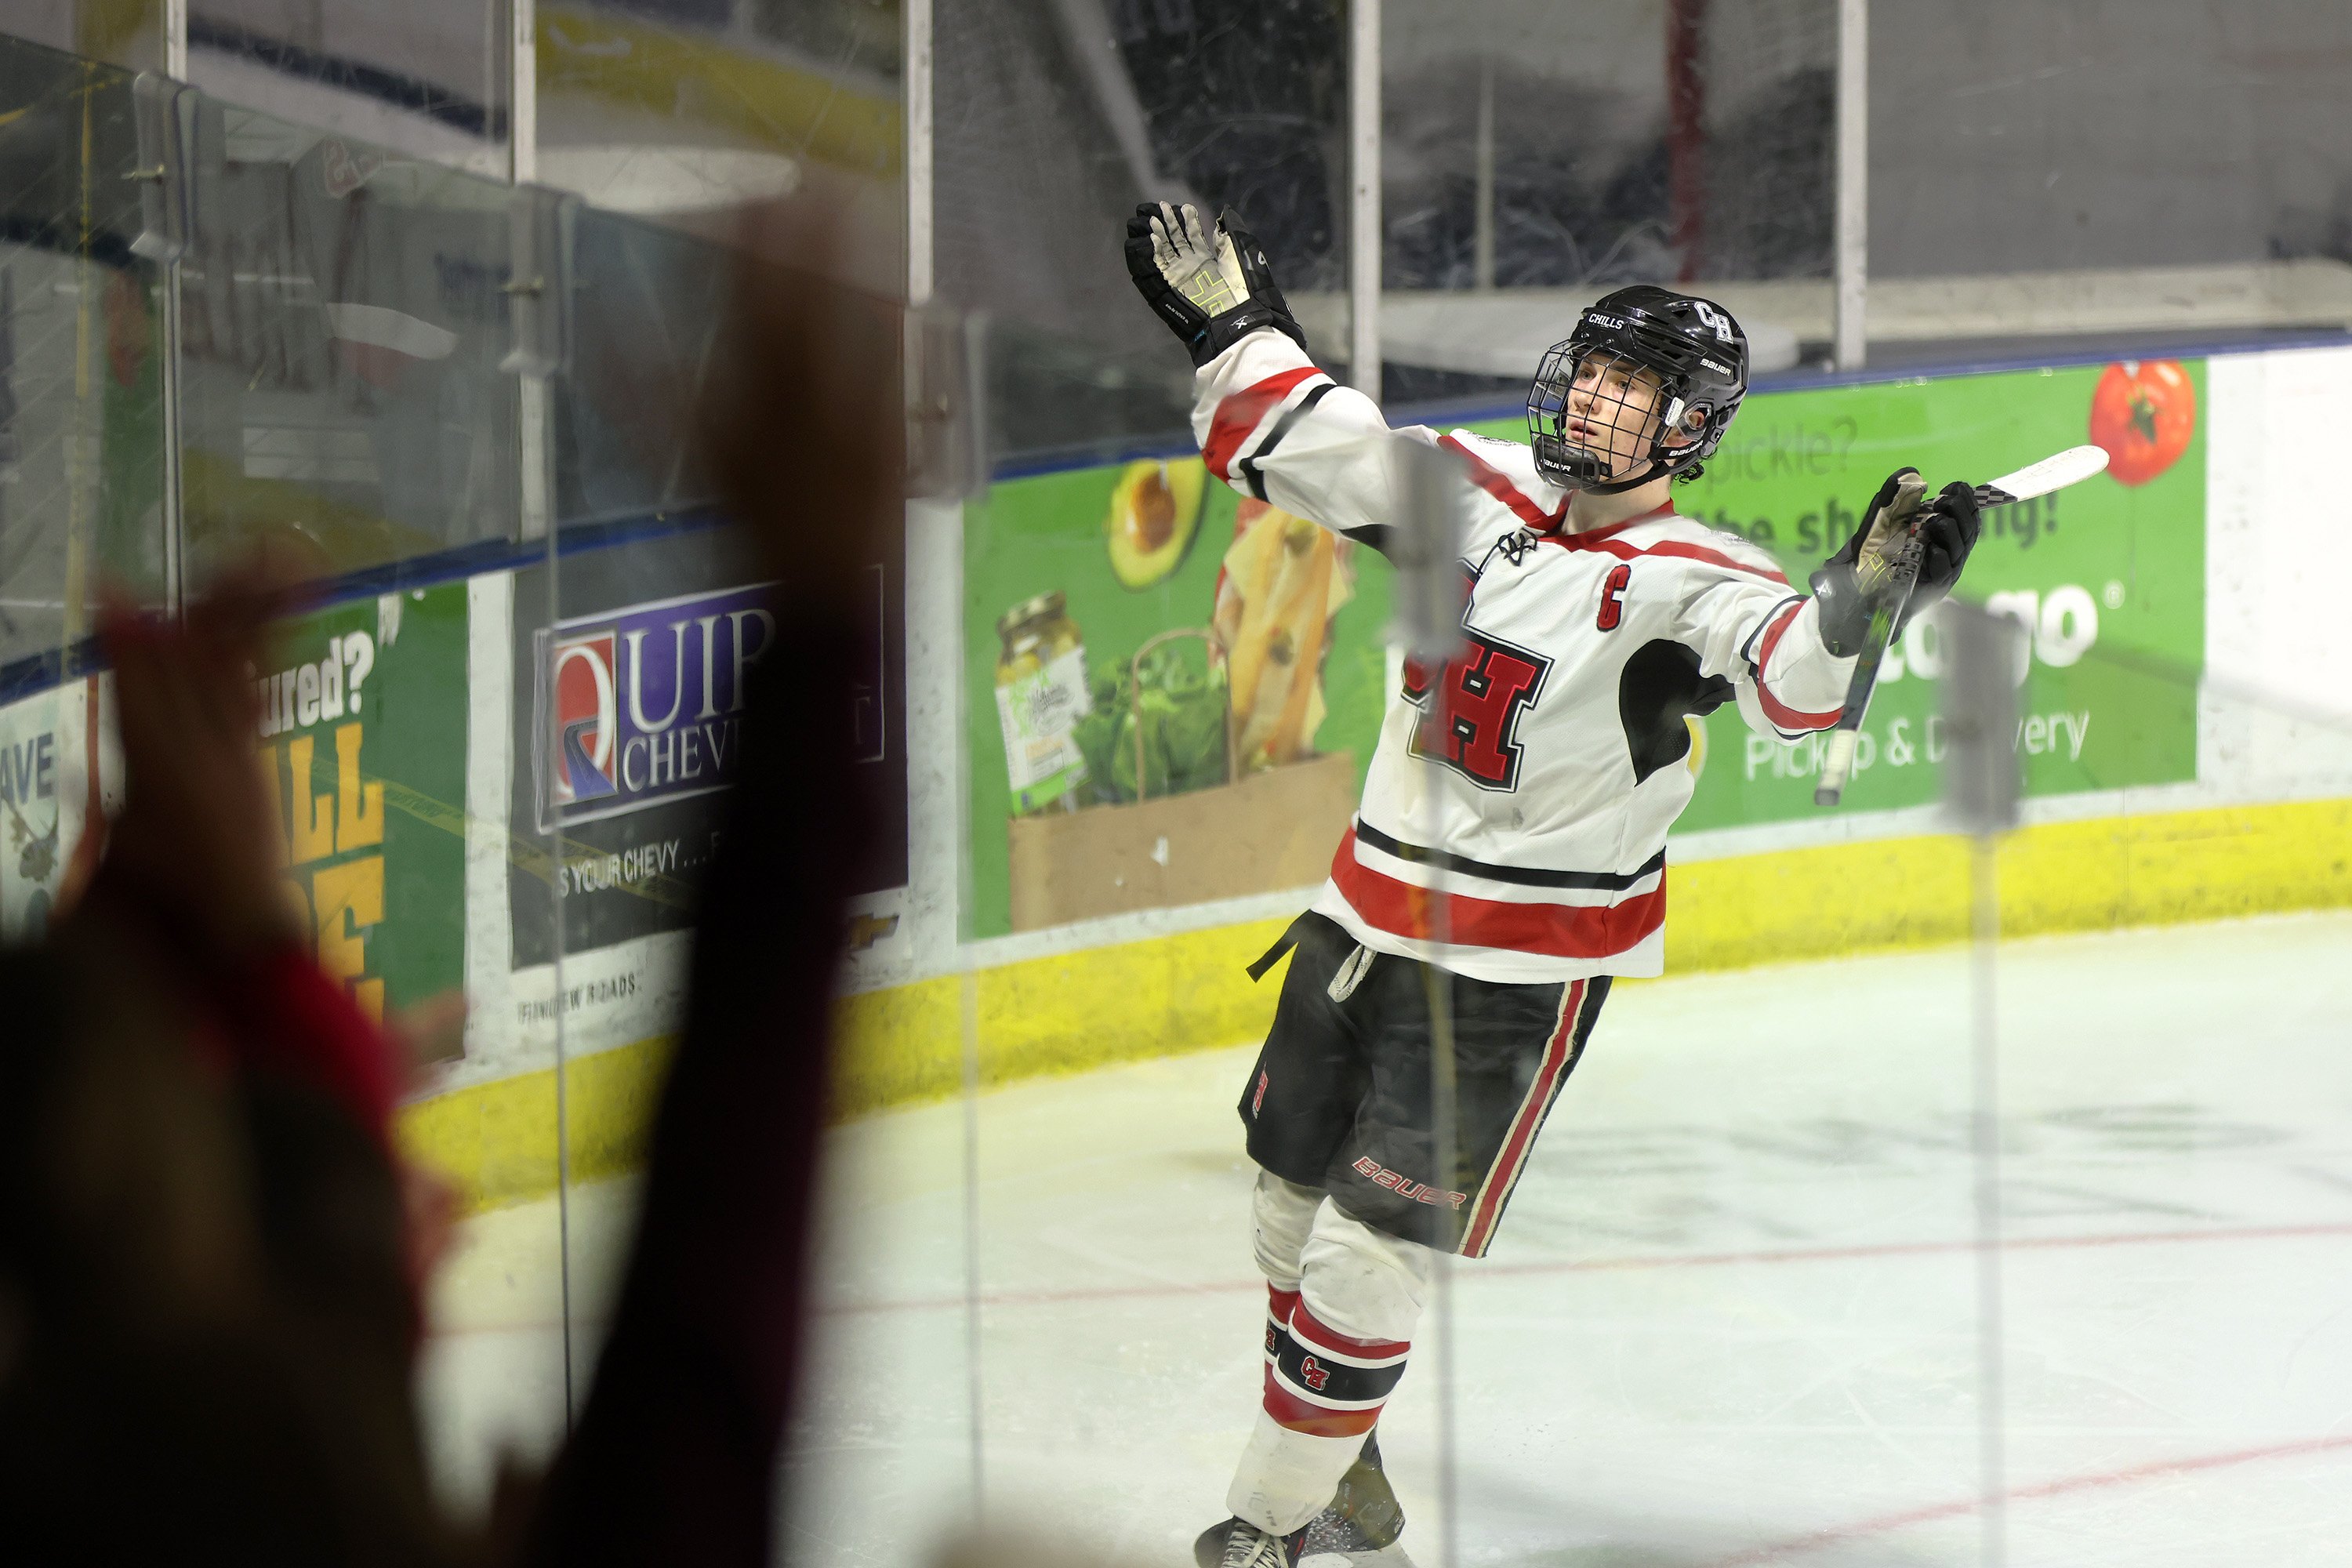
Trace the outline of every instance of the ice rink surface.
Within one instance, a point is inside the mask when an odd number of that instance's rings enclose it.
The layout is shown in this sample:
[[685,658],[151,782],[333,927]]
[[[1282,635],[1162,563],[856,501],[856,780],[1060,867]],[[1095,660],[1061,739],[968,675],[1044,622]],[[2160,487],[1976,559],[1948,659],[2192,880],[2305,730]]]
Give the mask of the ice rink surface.
[[[1564,1568],[1976,1563],[1979,1344],[1969,1096],[1969,954],[1958,949],[1728,973],[1620,987],[1550,1119],[1490,1258],[1453,1270],[1450,1314],[1425,1326],[1380,1433],[1421,1564],[1440,1562],[1439,1431],[1449,1415],[1456,1442],[1459,1561]],[[2319,1564],[2352,1561],[2352,914],[2011,942],[2000,951],[2008,1562],[2020,1564]],[[971,1506],[977,1387],[980,1480],[990,1517],[1138,1563],[1188,1563],[1191,1536],[1214,1519],[1257,1400],[1263,1295],[1247,1251],[1247,1167],[1233,1108],[1252,1051],[1211,1051],[1000,1089],[977,1103],[979,1188],[964,1184],[964,1105],[887,1113],[840,1130],[831,1154],[815,1393],[794,1435],[788,1552],[805,1564],[913,1561]],[[433,1386],[444,1451],[478,1453],[495,1388],[561,1367],[499,1276],[509,1249],[551,1242],[551,1214],[491,1215],[445,1298]],[[593,1192],[574,1204],[574,1276],[593,1276],[618,1205]],[[980,1314],[966,1312],[966,1204],[976,1195]]]

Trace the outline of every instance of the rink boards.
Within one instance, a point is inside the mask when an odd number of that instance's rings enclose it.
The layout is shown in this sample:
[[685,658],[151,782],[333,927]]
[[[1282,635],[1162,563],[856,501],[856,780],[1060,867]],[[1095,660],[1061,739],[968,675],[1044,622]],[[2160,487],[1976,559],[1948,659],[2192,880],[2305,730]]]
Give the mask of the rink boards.
[[[530,847],[530,814],[549,809],[534,735],[545,723],[512,569],[496,569],[323,612],[274,694],[290,721],[274,744],[289,782],[298,742],[314,783],[289,837],[341,889],[353,863],[381,858],[386,913],[311,900],[355,984],[388,984],[394,1007],[460,978],[474,1005],[465,1052],[404,1114],[411,1148],[457,1178],[478,1209],[543,1194],[555,1184],[555,1017],[562,1016],[568,1142],[575,1180],[632,1169],[683,994],[686,910],[665,892],[716,799],[678,776],[695,754],[617,723],[612,790],[643,794],[660,831],[617,833],[594,799],[566,819],[561,865]],[[2352,417],[2352,350],[2295,350],[2202,361],[2203,533],[2195,584],[2166,583],[2150,561],[2116,563],[2201,605],[2200,647],[2165,665],[2176,695],[2164,705],[2193,751],[2145,783],[2039,795],[1999,853],[2002,931],[2012,935],[2200,920],[2351,903],[2352,745],[2330,719],[2336,584],[2352,580],[2352,506],[2307,484],[2271,432]],[[1305,888],[961,942],[958,932],[989,929],[937,890],[956,877],[923,825],[955,821],[980,770],[1002,763],[959,739],[972,707],[971,651],[908,638],[904,743],[916,756],[968,753],[966,770],[910,769],[917,886],[860,900],[834,1108],[841,1117],[952,1094],[964,1080],[968,1034],[977,1080],[989,1084],[1251,1040],[1270,1016],[1276,984],[1252,985],[1242,972],[1309,896]],[[1968,929],[1968,847],[1940,832],[1932,804],[1799,816],[1677,834],[1669,849],[1669,973],[1953,942]],[[104,741],[105,676],[84,671],[0,708],[0,779],[13,819],[0,829],[0,917],[14,929],[69,875],[88,803],[119,789]],[[302,668],[359,669],[344,643],[360,629],[373,639],[367,689],[389,704],[405,658],[449,690],[440,720],[358,776],[386,784],[387,842],[337,846],[336,734],[363,715],[328,713],[323,673],[304,689]],[[952,521],[909,536],[909,624],[960,600],[970,631],[964,549]],[[552,878],[587,920],[558,957],[527,912]],[[730,633],[716,583],[688,584],[716,604],[678,612],[679,637]],[[2081,733],[2049,719],[2021,732],[2021,749],[2080,747]],[[655,713],[685,691],[615,662]],[[1771,760],[1801,789],[1806,751]],[[643,607],[658,650],[669,600]],[[964,855],[995,828],[970,816]],[[452,908],[465,910],[462,944],[446,942]],[[1748,763],[1718,742],[1713,767]]]

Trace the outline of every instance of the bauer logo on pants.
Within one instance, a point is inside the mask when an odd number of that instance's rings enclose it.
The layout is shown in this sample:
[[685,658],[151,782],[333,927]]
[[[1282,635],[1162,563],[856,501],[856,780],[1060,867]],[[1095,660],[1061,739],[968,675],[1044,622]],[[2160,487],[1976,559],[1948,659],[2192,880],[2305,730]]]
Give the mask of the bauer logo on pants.
[[760,586],[633,605],[557,626],[537,635],[538,666],[535,718],[539,829],[618,815],[728,787],[739,773],[745,678],[773,639],[773,624]]

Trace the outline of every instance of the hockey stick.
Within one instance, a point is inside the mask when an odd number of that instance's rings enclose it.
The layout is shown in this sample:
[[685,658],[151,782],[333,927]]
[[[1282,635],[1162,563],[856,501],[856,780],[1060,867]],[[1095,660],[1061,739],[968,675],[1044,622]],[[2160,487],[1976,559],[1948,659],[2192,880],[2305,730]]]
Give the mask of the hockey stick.
[[[1816,805],[1836,806],[1852,774],[1862,726],[1888,647],[1915,589],[1924,548],[1915,521],[1891,565],[1890,576],[1874,605],[1864,646],[1856,661],[1839,722],[1830,732],[1814,795]],[[1975,489],[1979,508],[2008,505],[2050,493],[2096,475],[2107,468],[2109,455],[2096,445],[2071,447]]]

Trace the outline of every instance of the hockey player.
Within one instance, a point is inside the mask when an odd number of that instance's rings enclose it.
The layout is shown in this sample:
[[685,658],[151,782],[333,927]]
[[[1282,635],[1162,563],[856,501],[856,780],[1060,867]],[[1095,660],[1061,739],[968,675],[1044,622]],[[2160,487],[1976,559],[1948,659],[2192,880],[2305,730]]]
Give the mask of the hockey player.
[[[1185,343],[1196,368],[1195,428],[1209,470],[1239,490],[1379,549],[1393,519],[1392,449],[1414,442],[1452,453],[1475,489],[1460,556],[1469,581],[1462,651],[1442,672],[1411,665],[1388,709],[1360,808],[1319,896],[1255,972],[1294,948],[1273,1026],[1238,1104],[1255,1162],[1254,1248],[1270,1290],[1262,1407],[1226,1500],[1233,1518],[1204,1533],[1195,1551],[1206,1568],[1287,1568],[1306,1550],[1362,1551],[1392,1542],[1402,1521],[1380,1468],[1372,1428],[1402,1372],[1439,1248],[1475,1258],[1490,1248],[1538,1129],[1590,1037],[1613,977],[1662,973],[1666,831],[1692,795],[1687,718],[1734,701],[1750,726],[1789,742],[1834,724],[1870,609],[1859,584],[1916,521],[1926,548],[1913,612],[1949,591],[1979,531],[1973,490],[1956,481],[1930,502],[1913,469],[1889,476],[1853,535],[1800,594],[1762,550],[1675,512],[1670,490],[1717,449],[1747,390],[1748,345],[1730,314],[1714,302],[1652,287],[1622,288],[1596,303],[1541,361],[1528,401],[1530,444],[1386,425],[1376,405],[1317,369],[1257,244],[1228,215],[1211,230],[1192,206],[1145,205],[1127,227],[1129,268],[1144,299]],[[1455,1110],[1452,1170],[1436,1166],[1430,998],[1439,984],[1451,1005]]]

